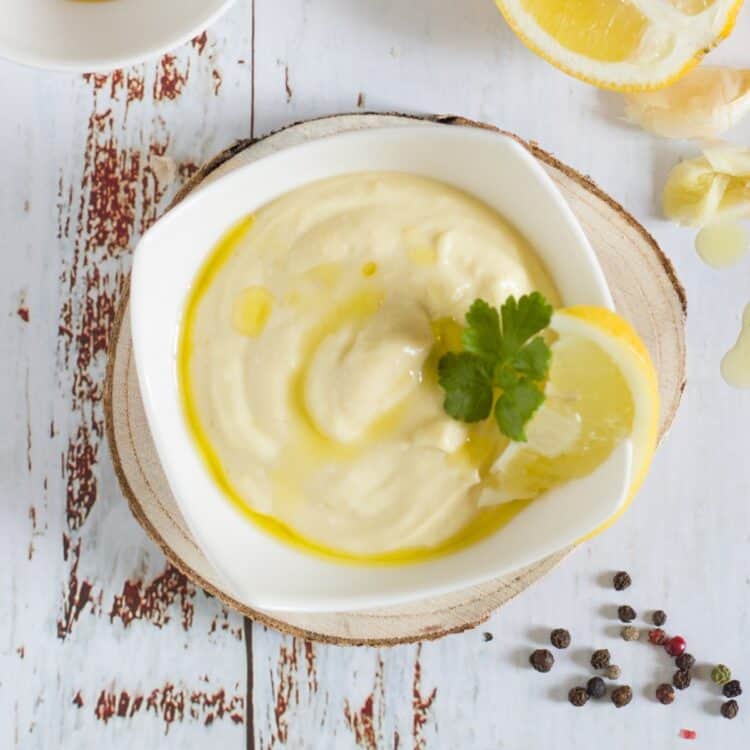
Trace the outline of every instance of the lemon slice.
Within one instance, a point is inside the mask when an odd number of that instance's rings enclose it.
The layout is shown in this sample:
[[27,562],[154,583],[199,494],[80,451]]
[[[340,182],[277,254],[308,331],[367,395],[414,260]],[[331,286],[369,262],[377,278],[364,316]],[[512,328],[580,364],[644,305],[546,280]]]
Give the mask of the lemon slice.
[[606,460],[621,441],[630,438],[633,448],[633,467],[628,498],[633,496],[644,480],[656,445],[659,413],[658,381],[651,359],[644,345],[630,325],[614,313],[603,308],[582,306],[559,310],[553,317],[550,327],[556,335],[549,379],[545,388],[546,400],[527,427],[528,443],[513,443],[503,452],[490,471],[490,480],[480,496],[480,505],[487,506],[518,499],[531,499],[560,484],[589,475]]
[[603,88],[637,91],[661,88],[678,79],[696,65],[705,54],[731,32],[743,0],[496,0],[496,4],[511,27],[526,45],[555,66],[576,77]]

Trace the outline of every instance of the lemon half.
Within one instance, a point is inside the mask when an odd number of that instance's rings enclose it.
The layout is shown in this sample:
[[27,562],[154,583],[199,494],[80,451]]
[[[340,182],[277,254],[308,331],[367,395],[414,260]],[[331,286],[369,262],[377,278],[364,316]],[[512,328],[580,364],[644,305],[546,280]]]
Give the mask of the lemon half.
[[610,524],[621,514],[642,483],[648,471],[657,442],[659,418],[658,378],[651,359],[645,346],[628,322],[605,308],[582,306],[563,309],[554,314],[550,327],[556,336],[549,379],[545,389],[546,400],[527,427],[528,443],[511,443],[491,469],[492,481],[479,500],[482,505],[492,505],[520,498],[533,498],[560,484],[589,475],[602,464],[622,440],[629,438],[633,446],[633,467],[627,500],[597,533]]
[[675,81],[694,67],[707,52],[730,34],[743,0],[496,0],[496,4],[511,27],[526,45],[549,62],[571,75],[600,87],[624,91],[652,90],[663,87]]

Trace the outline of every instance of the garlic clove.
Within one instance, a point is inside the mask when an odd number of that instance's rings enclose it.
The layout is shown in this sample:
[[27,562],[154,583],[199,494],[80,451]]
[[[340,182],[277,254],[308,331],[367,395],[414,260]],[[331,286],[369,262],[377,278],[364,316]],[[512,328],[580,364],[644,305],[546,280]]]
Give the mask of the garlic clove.
[[706,159],[714,171],[732,176],[743,177],[750,179],[750,148],[738,147],[723,143],[718,144],[712,144],[704,148],[703,152]]
[[693,70],[673,85],[657,91],[625,94],[625,115],[634,123],[655,134],[672,138],[711,138],[720,135],[735,125],[750,112],[750,71],[723,67],[702,66]]
[[676,165],[669,174],[662,195],[662,207],[666,217],[682,225],[699,227],[711,222],[720,206],[725,191],[731,179],[724,175],[717,175],[703,156],[696,159],[684,161]]
[[750,149],[722,143],[711,143],[705,147],[703,156],[681,162],[673,168],[668,177],[662,195],[662,206],[666,217],[686,226],[703,227],[713,222],[735,220],[750,217]]

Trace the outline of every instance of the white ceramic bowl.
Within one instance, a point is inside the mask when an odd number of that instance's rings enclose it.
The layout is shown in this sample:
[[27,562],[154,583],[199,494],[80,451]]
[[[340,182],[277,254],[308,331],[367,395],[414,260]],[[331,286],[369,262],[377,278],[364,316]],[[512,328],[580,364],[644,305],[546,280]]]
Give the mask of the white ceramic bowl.
[[130,65],[167,51],[185,42],[212,24],[234,0],[102,0],[98,2],[74,0],[0,0],[0,57],[36,67],[83,72],[109,70]]
[[391,566],[337,564],[298,551],[273,538],[242,516],[219,490],[200,459],[183,417],[177,385],[175,353],[185,297],[199,266],[228,226],[273,199],[312,180],[363,170],[397,170],[439,179],[468,191],[495,208],[526,236],[550,270],[565,304],[588,303],[612,307],[612,300],[600,267],[577,220],[541,166],[524,148],[510,138],[478,129],[417,125],[341,134],[284,150],[241,168],[192,194],[163,218],[144,236],[135,253],[131,290],[132,333],[137,369],[149,423],[168,481],[197,543],[226,583],[228,592],[247,605],[268,609],[327,611],[376,607],[434,595],[487,580],[529,564],[582,538],[605,520],[623,503],[630,477],[631,445],[626,440],[593,475],[549,492],[488,539],[455,554],[419,564]]

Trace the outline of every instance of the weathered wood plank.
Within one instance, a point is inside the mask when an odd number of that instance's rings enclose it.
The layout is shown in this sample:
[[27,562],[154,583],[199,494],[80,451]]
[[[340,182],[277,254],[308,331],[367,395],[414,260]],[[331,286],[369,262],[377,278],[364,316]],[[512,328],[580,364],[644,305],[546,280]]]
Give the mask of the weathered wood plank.
[[[217,743],[243,745],[246,687],[242,620],[206,597],[165,562],[128,513],[117,488],[103,438],[102,387],[106,349],[116,301],[129,268],[132,246],[170,199],[181,180],[222,145],[249,133],[251,80],[249,11],[241,3],[215,28],[179,50],[156,61],[106,75],[72,76],[37,73],[7,65],[0,66],[0,89],[14,106],[3,119],[3,250],[2,299],[9,311],[0,322],[4,367],[0,384],[4,434],[2,499],[12,518],[5,528],[2,598],[4,651],[13,654],[3,670],[2,745],[25,747],[72,746],[77,736],[87,746],[127,747],[134,731],[146,746],[157,746],[165,734],[186,741],[200,730]],[[25,688],[11,700],[14,684]]]

